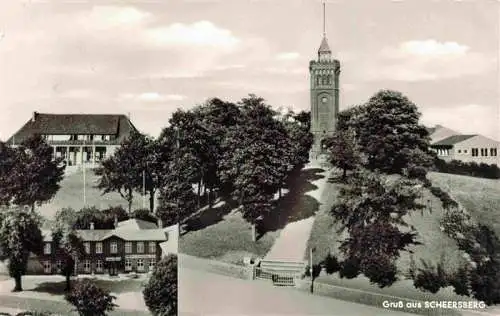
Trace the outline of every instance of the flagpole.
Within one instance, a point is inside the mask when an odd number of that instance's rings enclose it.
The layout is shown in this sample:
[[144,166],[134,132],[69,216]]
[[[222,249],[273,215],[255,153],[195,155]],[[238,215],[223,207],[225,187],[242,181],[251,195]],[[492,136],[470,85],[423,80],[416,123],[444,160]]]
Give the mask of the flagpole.
[[143,209],[147,208],[146,207],[146,190],[145,185],[146,187],[146,180],[145,171],[144,169],[142,174],[143,176]]
[[85,139],[84,137],[83,144],[84,146],[82,146],[82,159],[83,177],[83,197],[84,207],[86,207],[86,178],[85,165],[84,158],[85,143]]

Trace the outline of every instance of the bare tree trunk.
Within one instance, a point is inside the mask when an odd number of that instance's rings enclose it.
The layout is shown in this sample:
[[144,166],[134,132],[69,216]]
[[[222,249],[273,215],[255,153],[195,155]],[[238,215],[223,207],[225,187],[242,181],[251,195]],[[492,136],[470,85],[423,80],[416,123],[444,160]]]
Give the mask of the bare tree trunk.
[[66,274],[66,282],[65,291],[68,292],[71,290],[71,283],[70,278],[71,274],[69,273],[70,274]]
[[133,198],[132,189],[129,189],[128,196],[128,213],[131,214],[132,212],[132,206]]
[[21,274],[16,274],[14,277],[15,282],[15,286],[13,290],[13,292],[16,292],[23,291],[22,286],[22,282],[21,278],[22,278]]
[[155,202],[155,192],[154,190],[150,190],[149,204],[150,212],[154,214]]
[[255,242],[256,242],[256,224],[254,223],[252,223],[252,241]]
[[201,182],[202,184],[201,178],[198,183],[198,187],[197,202],[197,206],[198,210],[200,208],[201,196]]
[[282,188],[280,187],[278,191],[279,193],[279,197],[281,200],[282,194]]

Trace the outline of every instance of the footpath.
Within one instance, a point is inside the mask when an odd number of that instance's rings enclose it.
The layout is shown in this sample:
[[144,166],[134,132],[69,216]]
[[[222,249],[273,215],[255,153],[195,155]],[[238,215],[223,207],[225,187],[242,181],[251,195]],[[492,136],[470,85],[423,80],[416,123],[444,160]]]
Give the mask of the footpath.
[[[272,260],[298,262],[304,261],[304,256],[312,227],[314,222],[314,216],[290,223],[286,225],[270,250],[265,257],[264,260]],[[307,186],[312,185],[316,188],[308,192],[304,195],[314,198],[320,205],[320,201],[323,191],[328,180],[329,171],[321,165],[321,161],[315,161],[310,162],[302,170],[306,172],[309,170],[324,170],[317,173],[320,178],[311,182],[304,183],[298,185]]]

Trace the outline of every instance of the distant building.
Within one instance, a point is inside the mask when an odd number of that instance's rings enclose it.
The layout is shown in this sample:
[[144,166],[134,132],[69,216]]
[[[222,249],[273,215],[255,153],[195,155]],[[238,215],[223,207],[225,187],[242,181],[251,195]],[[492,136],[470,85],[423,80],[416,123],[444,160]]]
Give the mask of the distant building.
[[431,148],[437,153],[438,157],[446,161],[457,160],[465,162],[473,162],[500,165],[499,153],[500,147],[500,142],[481,135],[452,135],[431,143]]
[[[78,235],[83,239],[86,252],[86,256],[76,263],[76,274],[108,274],[113,275],[126,272],[150,272],[165,254],[162,249],[166,243],[168,248],[173,249],[171,243],[177,243],[177,236],[172,236],[174,240],[170,240],[170,228],[164,229],[159,227],[162,223],[157,224],[137,219],[131,219],[115,223],[115,229],[110,230],[104,229],[93,229],[93,223],[90,230],[77,230]],[[30,260],[28,267],[28,274],[60,274],[62,265],[60,249],[53,243],[51,231],[44,231],[44,254],[40,256],[33,256]]]
[[33,112],[32,118],[21,127],[7,142],[13,146],[17,146],[26,139],[33,135],[41,135],[54,150],[54,156],[63,158],[66,162],[68,166],[72,166],[84,164],[95,164],[109,156],[120,146],[121,142],[129,136],[132,132],[137,130],[126,115],[101,114],[49,114]]

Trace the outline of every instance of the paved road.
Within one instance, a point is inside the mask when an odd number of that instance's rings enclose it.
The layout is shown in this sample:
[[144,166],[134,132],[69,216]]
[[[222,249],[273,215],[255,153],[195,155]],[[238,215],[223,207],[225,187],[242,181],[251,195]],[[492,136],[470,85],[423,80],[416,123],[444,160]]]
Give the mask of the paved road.
[[[75,315],[77,314],[72,312],[72,306],[64,302],[57,301],[51,300],[45,300],[29,298],[9,296],[0,296],[0,311],[2,311],[2,307],[25,310],[48,311],[62,315]],[[132,311],[116,310],[108,314],[111,316],[146,316],[151,314],[144,312],[138,312]]]
[[292,289],[275,287],[267,283],[259,281],[248,281],[180,267],[179,272],[179,316],[186,316],[210,315],[225,316],[256,315],[263,316],[296,315],[363,316],[376,316],[380,315],[407,316],[412,314],[391,311],[354,303],[347,302],[310,294]]

